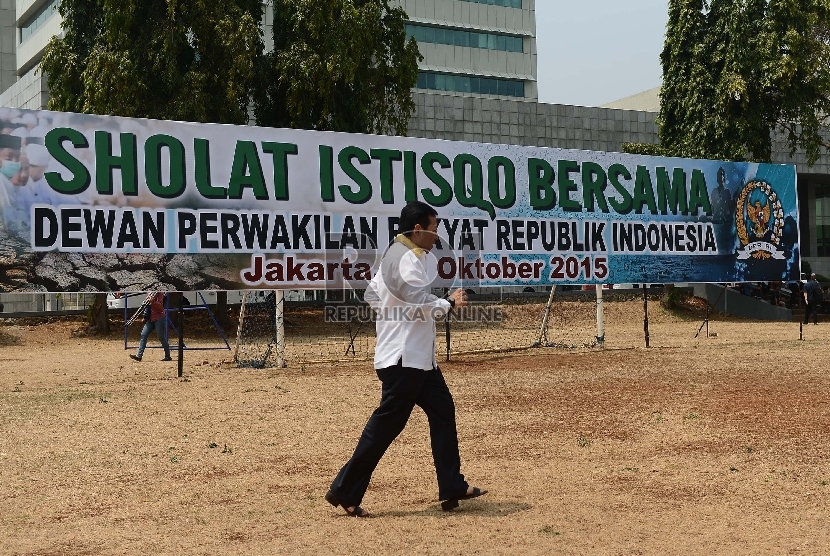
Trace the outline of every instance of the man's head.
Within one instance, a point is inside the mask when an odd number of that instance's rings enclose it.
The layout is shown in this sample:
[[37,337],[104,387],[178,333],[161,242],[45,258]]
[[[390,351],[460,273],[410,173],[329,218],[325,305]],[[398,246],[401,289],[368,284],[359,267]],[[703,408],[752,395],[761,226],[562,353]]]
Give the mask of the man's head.
[[812,272],[810,276],[811,278],[811,279],[815,280],[817,275],[813,272],[813,274]]
[[23,115],[21,119],[23,124],[27,130],[31,130],[33,128],[37,126],[38,120],[35,114],[29,112]]
[[29,166],[29,175],[32,180],[35,181],[42,179],[51,159],[47,149],[41,145],[37,144],[30,144],[26,146],[26,157],[28,158]]
[[412,201],[402,209],[399,224],[401,232],[418,246],[424,249],[428,250],[432,248],[438,238],[437,233],[437,211],[431,206],[419,201]]
[[25,186],[29,179],[29,168],[30,170],[29,162],[25,154],[21,154],[19,161],[20,165],[20,169],[14,176],[10,178],[10,182],[14,185],[19,186]]
[[10,135],[0,135],[0,174],[11,180],[14,177],[20,172],[21,168],[20,160],[21,150],[21,140],[19,137]]

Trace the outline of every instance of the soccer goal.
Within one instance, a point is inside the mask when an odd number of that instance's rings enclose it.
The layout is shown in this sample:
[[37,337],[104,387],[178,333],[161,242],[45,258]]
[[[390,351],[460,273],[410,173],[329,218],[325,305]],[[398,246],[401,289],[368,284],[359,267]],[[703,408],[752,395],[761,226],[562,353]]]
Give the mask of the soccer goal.
[[602,347],[605,341],[605,324],[602,285],[596,285],[591,295],[586,295],[588,291],[581,291],[576,294],[569,292],[557,292],[556,286],[552,287],[549,297],[544,309],[538,334],[534,347],[551,347],[573,349],[579,348]]
[[285,367],[284,291],[280,290],[267,291],[245,291],[240,310],[237,337],[234,353],[234,360],[238,367],[264,368],[269,367]]

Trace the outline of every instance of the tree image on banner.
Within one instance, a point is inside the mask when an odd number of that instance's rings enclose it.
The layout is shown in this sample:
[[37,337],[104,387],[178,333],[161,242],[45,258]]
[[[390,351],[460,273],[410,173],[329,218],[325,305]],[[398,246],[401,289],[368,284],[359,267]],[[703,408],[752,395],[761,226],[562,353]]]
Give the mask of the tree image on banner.
[[809,166],[815,163],[828,144],[819,132],[830,116],[830,5],[822,0],[791,1],[786,0],[670,0],[666,38],[661,58],[664,79],[660,95],[659,135],[662,155],[740,161],[770,161],[772,152],[772,133],[783,132],[793,155],[797,148],[804,148]]
[[409,18],[401,7],[392,8],[387,0],[319,0],[315,2],[300,0],[274,0],[274,50],[266,54],[257,68],[254,107],[257,125],[275,127],[366,133],[405,135],[414,109],[411,91],[417,81],[418,61],[422,59],[415,40],[407,37],[403,23]]

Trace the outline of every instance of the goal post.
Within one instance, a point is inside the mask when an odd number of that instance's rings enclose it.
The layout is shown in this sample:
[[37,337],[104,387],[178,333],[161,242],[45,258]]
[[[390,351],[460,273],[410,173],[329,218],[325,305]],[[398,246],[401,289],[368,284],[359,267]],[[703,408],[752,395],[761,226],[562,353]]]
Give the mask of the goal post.
[[605,321],[602,285],[596,285],[594,295],[586,299],[587,290],[574,294],[557,290],[557,286],[552,286],[548,300],[544,308],[537,337],[532,347],[553,347],[566,348],[603,347],[605,340]]
[[251,367],[255,368],[274,367],[282,368],[286,366],[284,305],[285,301],[284,290],[273,290],[266,293],[262,291],[249,291],[244,294],[240,311],[234,359],[238,367]]

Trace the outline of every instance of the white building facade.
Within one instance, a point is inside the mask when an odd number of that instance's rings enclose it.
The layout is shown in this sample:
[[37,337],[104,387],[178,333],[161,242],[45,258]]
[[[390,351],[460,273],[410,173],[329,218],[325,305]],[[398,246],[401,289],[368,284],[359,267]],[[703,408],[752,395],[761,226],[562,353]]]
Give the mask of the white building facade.
[[409,15],[410,21],[407,25],[407,32],[417,40],[424,59],[419,65],[419,77],[416,90],[439,92],[495,98],[538,99],[535,9],[535,0],[395,0]]

